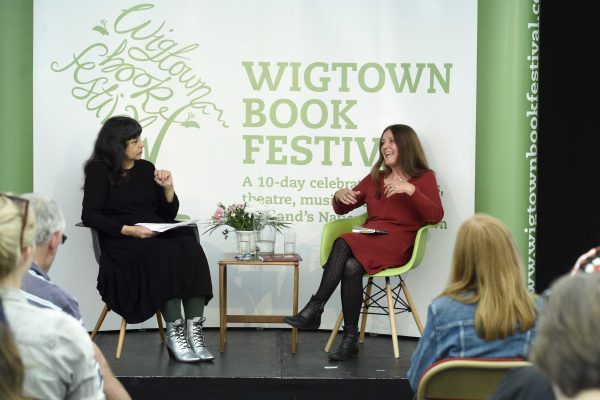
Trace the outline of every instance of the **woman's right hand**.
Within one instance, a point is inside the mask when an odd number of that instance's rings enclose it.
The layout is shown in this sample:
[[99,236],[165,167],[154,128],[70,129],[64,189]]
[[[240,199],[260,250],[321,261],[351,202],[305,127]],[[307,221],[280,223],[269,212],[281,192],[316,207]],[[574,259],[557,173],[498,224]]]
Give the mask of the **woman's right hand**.
[[151,230],[145,227],[141,226],[133,226],[123,225],[121,232],[123,235],[130,236],[138,238],[148,238],[156,236],[158,233]]
[[343,204],[348,205],[352,205],[356,204],[358,200],[357,199],[361,192],[359,191],[353,191],[349,189],[345,188],[337,191],[334,195],[334,200]]

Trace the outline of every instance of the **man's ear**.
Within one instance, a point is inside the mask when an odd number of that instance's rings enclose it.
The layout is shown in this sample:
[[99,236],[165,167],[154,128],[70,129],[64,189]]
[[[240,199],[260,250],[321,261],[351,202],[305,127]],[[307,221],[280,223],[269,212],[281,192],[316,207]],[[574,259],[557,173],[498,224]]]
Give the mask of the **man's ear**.
[[56,252],[61,243],[62,239],[62,230],[57,230],[51,237],[48,246],[49,250],[53,253],[57,253]]

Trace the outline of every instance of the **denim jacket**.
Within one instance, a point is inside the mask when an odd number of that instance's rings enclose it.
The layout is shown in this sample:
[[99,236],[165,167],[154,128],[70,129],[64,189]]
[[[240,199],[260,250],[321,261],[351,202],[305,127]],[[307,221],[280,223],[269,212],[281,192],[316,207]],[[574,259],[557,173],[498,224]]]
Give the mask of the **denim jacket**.
[[[470,358],[526,358],[531,344],[535,336],[535,327],[525,332],[518,332],[512,336],[502,339],[487,341],[477,335],[475,327],[475,315],[477,304],[464,304],[446,296],[442,296],[433,300],[428,310],[427,320],[424,332],[412,357],[411,366],[408,372],[408,378],[412,389],[416,392],[420,378],[426,369],[432,364],[440,360],[451,357]],[[539,311],[542,306],[542,299],[537,299],[536,304]]]

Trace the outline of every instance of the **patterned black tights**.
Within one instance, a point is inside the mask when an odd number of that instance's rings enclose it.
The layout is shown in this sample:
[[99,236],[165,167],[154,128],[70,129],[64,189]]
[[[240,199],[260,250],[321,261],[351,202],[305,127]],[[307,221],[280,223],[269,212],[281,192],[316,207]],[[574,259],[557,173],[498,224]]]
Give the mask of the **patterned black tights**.
[[344,240],[338,238],[334,243],[330,254],[326,264],[325,264],[321,281],[319,288],[314,297],[321,301],[327,302],[341,280],[341,293],[344,322],[347,327],[357,327],[363,298],[363,292],[362,279],[365,271],[359,261],[354,257],[350,247]]

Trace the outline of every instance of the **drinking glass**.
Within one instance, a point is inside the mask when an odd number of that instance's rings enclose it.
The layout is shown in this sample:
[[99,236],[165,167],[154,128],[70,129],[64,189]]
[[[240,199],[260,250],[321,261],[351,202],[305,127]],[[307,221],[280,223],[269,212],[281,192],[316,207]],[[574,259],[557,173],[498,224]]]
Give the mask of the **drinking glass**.
[[277,233],[274,227],[270,226],[266,226],[261,230],[259,231],[258,236],[257,247],[259,255],[271,255],[274,253],[276,234]]
[[289,229],[284,232],[284,253],[287,254],[295,254],[296,252],[296,233],[293,229]]

